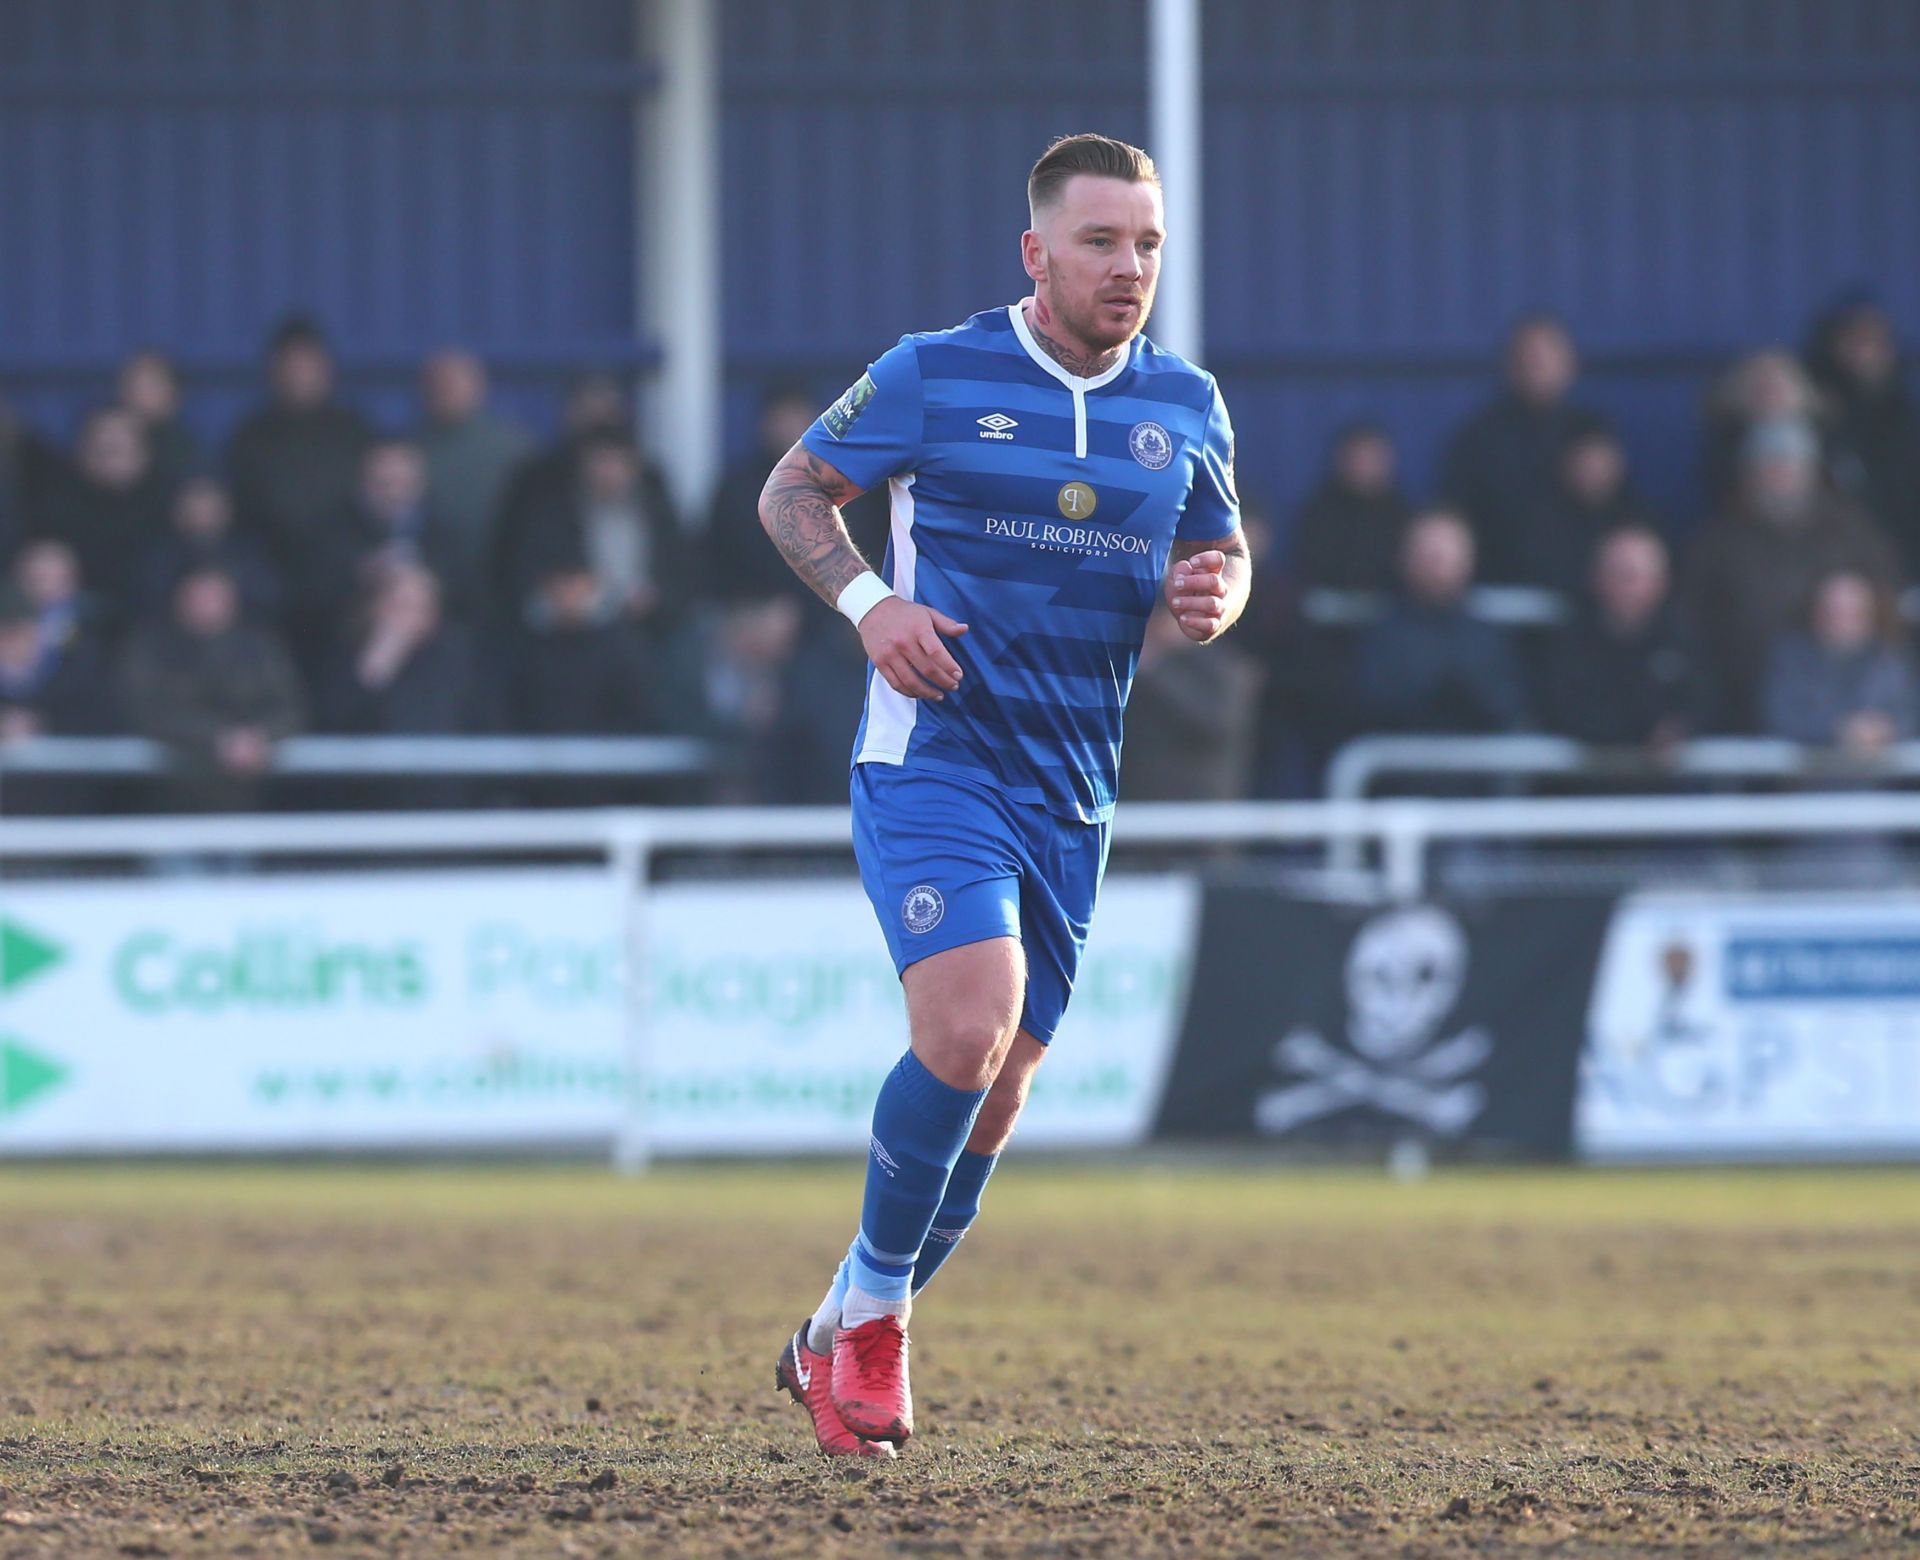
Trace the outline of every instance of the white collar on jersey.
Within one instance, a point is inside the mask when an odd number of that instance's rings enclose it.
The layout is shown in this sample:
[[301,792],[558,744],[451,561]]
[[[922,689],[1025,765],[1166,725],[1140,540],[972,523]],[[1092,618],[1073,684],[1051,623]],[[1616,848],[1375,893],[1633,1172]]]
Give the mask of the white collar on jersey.
[[1009,307],[1010,318],[1015,333],[1028,355],[1053,377],[1075,391],[1083,392],[1106,385],[1118,376],[1131,362],[1137,337],[1127,343],[1126,349],[1111,367],[1099,375],[1090,378],[1075,375],[1046,353],[1035,340],[1024,314],[1025,306],[1035,300],[1030,297]]

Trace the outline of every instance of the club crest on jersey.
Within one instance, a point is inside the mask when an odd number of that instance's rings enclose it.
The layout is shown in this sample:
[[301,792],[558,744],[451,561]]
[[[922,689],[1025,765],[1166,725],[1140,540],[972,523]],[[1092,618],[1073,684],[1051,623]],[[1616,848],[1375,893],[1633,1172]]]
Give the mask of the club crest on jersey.
[[1153,421],[1141,421],[1131,429],[1128,441],[1130,453],[1138,463],[1150,470],[1161,470],[1169,464],[1173,455],[1173,445],[1169,434],[1163,426]]
[[902,906],[902,920],[908,931],[917,935],[924,934],[936,928],[944,916],[944,899],[936,887],[922,883],[910,889],[904,899]]
[[864,375],[821,415],[821,421],[836,439],[844,437],[860,417],[875,395],[876,387],[869,373]]
[[1097,506],[1097,497],[1094,491],[1088,484],[1078,481],[1070,481],[1061,487],[1057,495],[1057,506],[1061,514],[1068,519],[1084,520],[1092,516]]

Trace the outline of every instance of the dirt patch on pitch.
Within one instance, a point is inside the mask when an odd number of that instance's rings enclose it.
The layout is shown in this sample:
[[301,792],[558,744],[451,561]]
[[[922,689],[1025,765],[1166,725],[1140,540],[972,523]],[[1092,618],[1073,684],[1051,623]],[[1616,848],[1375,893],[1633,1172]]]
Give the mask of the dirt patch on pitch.
[[771,1390],[772,1357],[825,1278],[857,1189],[847,1171],[674,1172],[635,1187],[578,1175],[231,1171],[6,1177],[0,1219],[0,1554],[261,1555],[336,1553],[1090,1555],[1775,1553],[1920,1554],[1920,1235],[1894,1196],[1840,1227],[1775,1192],[1738,1216],[1622,1178],[1622,1197],[1647,1196],[1646,1217],[1558,1212],[1538,1179],[1498,1178],[1426,1210],[1391,1185],[1342,1181],[1335,1213],[1310,1177],[1064,1174],[1012,1166],[993,1184],[984,1221],[924,1303],[914,1331],[919,1437],[895,1467],[824,1465],[800,1415]]

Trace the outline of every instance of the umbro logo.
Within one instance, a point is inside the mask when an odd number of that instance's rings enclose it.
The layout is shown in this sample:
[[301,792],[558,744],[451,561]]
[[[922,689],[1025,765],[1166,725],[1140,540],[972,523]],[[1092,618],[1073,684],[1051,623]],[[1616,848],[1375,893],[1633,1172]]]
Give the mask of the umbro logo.
[[870,1135],[870,1150],[874,1158],[889,1178],[895,1177],[899,1168],[897,1161],[893,1158],[877,1137]]
[[976,420],[981,429],[980,438],[1010,441],[1013,437],[1012,430],[1019,426],[1017,420],[1001,412],[994,412]]

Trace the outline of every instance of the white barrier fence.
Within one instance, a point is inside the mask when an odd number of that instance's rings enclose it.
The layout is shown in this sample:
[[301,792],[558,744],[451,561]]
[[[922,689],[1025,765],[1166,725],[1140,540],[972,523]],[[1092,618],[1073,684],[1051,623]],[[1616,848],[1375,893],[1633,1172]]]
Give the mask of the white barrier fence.
[[[0,863],[85,863],[86,876],[0,878],[0,1153],[615,1144],[620,1163],[638,1167],[653,1154],[794,1150],[859,1144],[872,1088],[905,1039],[897,987],[858,883],[851,878],[654,882],[659,856],[848,847],[845,810],[693,810],[0,821]],[[1376,845],[1377,863],[1342,880],[1350,896],[1408,900],[1423,895],[1434,842],[1920,832],[1920,796],[1839,796],[1132,806],[1121,810],[1115,843],[1205,853],[1223,844]],[[1190,871],[1112,879],[1068,1026],[1042,1075],[1023,1140],[1036,1145],[1117,1145],[1147,1132],[1183,1011],[1198,892]],[[523,865],[529,855],[575,858],[574,865]]]

